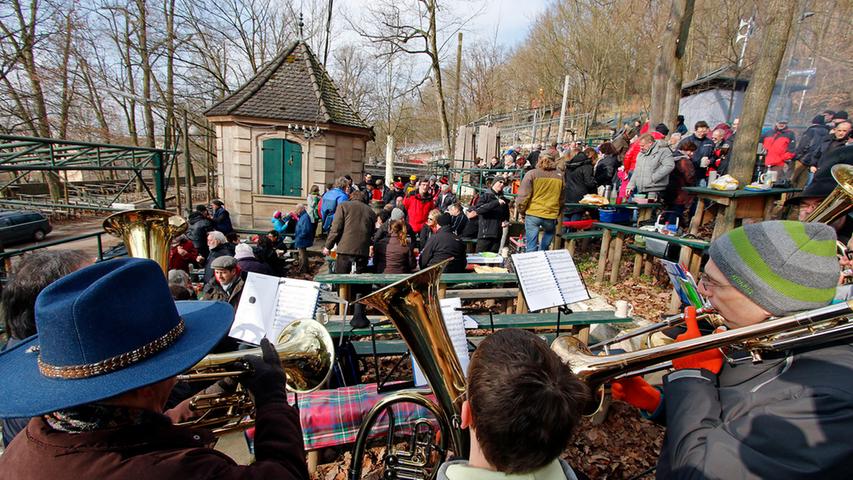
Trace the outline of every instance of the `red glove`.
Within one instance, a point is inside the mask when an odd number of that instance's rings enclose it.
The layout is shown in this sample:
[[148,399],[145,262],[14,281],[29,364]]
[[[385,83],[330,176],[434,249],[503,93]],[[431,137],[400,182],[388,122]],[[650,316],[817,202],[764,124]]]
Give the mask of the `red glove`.
[[[682,369],[704,369],[709,371],[714,374],[718,374],[722,367],[724,358],[720,350],[715,348],[675,359],[671,361],[675,370]],[[676,341],[683,341],[697,338],[701,336],[698,326],[695,307],[691,306],[685,309],[685,323],[688,330],[676,338]]]
[[651,413],[655,411],[660,403],[661,399],[661,394],[659,390],[653,387],[640,376],[622,378],[611,383],[611,395],[614,400],[620,400],[630,404],[640,409]]

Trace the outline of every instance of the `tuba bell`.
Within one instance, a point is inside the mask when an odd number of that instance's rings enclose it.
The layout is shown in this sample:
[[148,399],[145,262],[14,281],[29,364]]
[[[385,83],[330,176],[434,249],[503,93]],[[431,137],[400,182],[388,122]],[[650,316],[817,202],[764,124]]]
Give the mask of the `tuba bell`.
[[815,222],[829,224],[833,222],[853,208],[853,166],[845,164],[836,164],[831,169],[831,174],[838,185],[815,209],[804,221],[807,222]]
[[[334,343],[325,326],[314,320],[296,320],[281,331],[275,346],[287,378],[287,391],[299,393],[308,393],[323,386],[331,373],[334,362]],[[191,399],[189,407],[198,416],[182,425],[210,428],[217,435],[247,428],[254,424],[254,404],[246,391],[232,380],[235,388],[234,392],[208,393],[198,394]],[[207,355],[185,374],[177,376],[179,381],[210,381],[226,379],[235,380],[249,369],[240,359],[247,355],[262,355],[260,348]]]
[[[359,299],[359,302],[382,311],[396,327],[424,374],[436,399],[427,396],[428,392],[410,391],[397,392],[382,399],[369,411],[359,430],[353,451],[349,479],[360,479],[363,460],[372,427],[387,410],[389,419],[389,429],[385,454],[382,460],[385,471],[384,478],[417,479],[433,479],[449,450],[458,456],[467,458],[469,447],[468,430],[460,429],[461,407],[466,386],[464,373],[456,355],[441,312],[438,296],[439,278],[449,259]],[[435,431],[425,419],[415,424],[411,440],[403,450],[394,444],[393,404],[404,402],[415,403],[430,411],[436,418],[440,432],[437,440]]]
[[189,226],[185,219],[168,211],[155,209],[138,209],[116,213],[106,218],[103,223],[103,227],[106,232],[114,236],[122,239],[130,257],[151,259],[159,264],[165,275],[168,271],[170,244],[172,239],[186,232]]

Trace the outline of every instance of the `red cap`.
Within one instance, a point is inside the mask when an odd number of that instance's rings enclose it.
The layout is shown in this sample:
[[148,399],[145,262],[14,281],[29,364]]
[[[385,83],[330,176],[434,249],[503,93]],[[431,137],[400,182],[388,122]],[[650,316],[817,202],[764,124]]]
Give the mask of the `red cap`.
[[403,187],[403,183],[399,181],[395,182],[394,183],[395,188],[402,189]]

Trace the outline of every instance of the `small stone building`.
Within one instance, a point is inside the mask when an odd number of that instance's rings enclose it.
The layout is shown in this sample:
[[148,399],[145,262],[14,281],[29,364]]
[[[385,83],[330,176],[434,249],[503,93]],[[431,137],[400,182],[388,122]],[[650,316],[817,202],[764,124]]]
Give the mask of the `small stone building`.
[[374,139],[374,131],[342,97],[326,71],[305,42],[298,41],[271,60],[252,79],[204,113],[216,130],[218,191],[236,226],[244,228],[270,229],[270,217],[275,210],[288,211],[298,203],[304,203],[310,188],[317,184],[322,195],[325,185],[348,173],[358,182],[361,177],[367,142]]

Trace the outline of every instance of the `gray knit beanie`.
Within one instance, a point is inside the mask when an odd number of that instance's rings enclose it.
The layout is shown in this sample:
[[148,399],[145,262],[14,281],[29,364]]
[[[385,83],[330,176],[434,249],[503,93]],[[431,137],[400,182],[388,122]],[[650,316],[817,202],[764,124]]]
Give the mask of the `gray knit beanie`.
[[754,302],[775,316],[781,316],[828,305],[833,300],[840,271],[839,263],[836,257],[836,232],[826,224],[789,221],[767,221],[741,227],[727,233],[712,243],[709,252],[710,257],[732,285]]
[[401,220],[404,218],[404,212],[399,208],[396,207],[392,210],[390,218],[392,221]]

